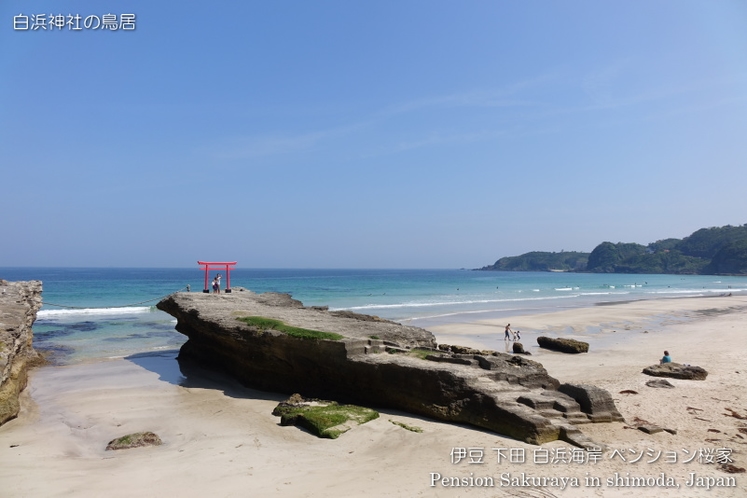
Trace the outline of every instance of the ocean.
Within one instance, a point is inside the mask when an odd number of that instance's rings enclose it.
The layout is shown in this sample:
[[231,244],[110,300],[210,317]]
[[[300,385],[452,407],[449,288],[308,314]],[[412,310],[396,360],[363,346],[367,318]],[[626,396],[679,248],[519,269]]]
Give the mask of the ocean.
[[[442,323],[471,321],[528,313],[540,313],[630,300],[747,294],[747,277],[560,273],[546,272],[489,272],[460,270],[238,269],[231,271],[231,287],[244,287],[256,292],[286,292],[306,305],[329,306],[330,310],[347,309],[425,328]],[[175,318],[154,308],[159,299],[190,286],[192,292],[202,292],[205,272],[197,267],[187,269],[123,268],[0,268],[0,280],[42,280],[44,305],[34,326],[34,348],[48,353],[53,363],[63,365],[179,348],[186,338],[174,330]]]

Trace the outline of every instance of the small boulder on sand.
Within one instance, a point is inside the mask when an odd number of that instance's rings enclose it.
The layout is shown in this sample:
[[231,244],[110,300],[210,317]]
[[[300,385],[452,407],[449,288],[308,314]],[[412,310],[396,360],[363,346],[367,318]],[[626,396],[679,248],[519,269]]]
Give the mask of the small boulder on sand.
[[666,377],[689,380],[705,380],[708,374],[706,370],[698,366],[685,365],[672,362],[670,363],[658,364],[647,367],[643,369],[642,373],[653,376],[660,377]]
[[589,348],[589,344],[585,342],[579,341],[572,339],[556,338],[552,338],[544,336],[541,336],[537,338],[538,345],[543,348],[566,353],[575,354],[588,352]]
[[148,446],[157,446],[162,444],[161,438],[152,432],[143,432],[126,435],[113,440],[108,443],[106,450],[117,450]]

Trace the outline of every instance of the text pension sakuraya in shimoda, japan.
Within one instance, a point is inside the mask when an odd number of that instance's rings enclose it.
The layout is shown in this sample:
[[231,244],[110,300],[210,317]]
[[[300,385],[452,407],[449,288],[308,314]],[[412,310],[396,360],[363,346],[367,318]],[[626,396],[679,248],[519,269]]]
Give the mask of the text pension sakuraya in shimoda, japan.
[[136,27],[136,14],[130,13],[114,14],[110,13],[99,15],[93,14],[89,15],[71,14],[48,14],[44,13],[28,14],[21,13],[13,17],[13,30],[18,31],[79,31],[134,31]]

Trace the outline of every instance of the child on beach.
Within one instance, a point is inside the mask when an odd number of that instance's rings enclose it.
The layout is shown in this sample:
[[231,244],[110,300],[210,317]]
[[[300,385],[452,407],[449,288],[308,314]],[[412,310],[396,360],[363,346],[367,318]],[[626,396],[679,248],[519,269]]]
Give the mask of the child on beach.
[[672,362],[672,360],[668,351],[664,350],[664,355],[661,359],[659,364],[670,363]]

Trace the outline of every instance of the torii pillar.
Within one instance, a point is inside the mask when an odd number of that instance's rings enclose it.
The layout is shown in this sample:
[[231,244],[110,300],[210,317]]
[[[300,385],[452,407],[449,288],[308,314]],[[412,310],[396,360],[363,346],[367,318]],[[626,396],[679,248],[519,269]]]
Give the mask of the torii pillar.
[[224,269],[226,273],[226,286],[225,293],[231,293],[230,280],[230,269],[238,263],[236,261],[232,262],[208,262],[198,261],[198,264],[204,266],[205,273],[205,277],[203,293],[209,293],[210,291],[208,285],[209,275],[209,271],[212,270]]

